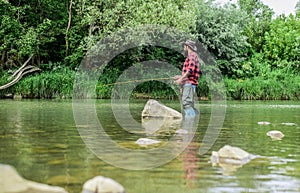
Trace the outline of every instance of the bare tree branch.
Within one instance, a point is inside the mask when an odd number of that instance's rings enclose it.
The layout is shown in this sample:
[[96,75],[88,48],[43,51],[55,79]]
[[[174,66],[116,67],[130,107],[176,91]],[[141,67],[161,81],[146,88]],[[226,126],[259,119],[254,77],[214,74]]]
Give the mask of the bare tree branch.
[[33,56],[34,55],[31,55],[20,68],[16,71],[14,73],[9,79],[9,80],[16,76],[16,74],[20,73],[18,72],[20,71],[26,66]]
[[15,72],[14,73],[9,79],[10,81],[13,77],[14,79],[12,81],[2,86],[0,86],[0,90],[2,90],[8,88],[13,85],[17,83],[23,76],[29,73],[36,72],[34,71],[39,71],[40,69],[34,66],[26,66],[32,57],[34,55],[31,55],[19,69]]

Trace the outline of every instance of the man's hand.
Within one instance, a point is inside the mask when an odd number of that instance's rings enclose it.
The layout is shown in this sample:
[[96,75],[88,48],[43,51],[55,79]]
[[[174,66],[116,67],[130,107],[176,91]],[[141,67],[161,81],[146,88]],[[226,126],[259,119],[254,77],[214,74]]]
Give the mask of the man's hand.
[[185,74],[181,76],[179,75],[174,76],[174,81],[175,79],[174,83],[179,84],[181,84],[185,78],[187,78],[190,74],[191,73],[187,72]]
[[174,80],[178,80],[181,76],[179,75],[177,75],[173,77]]
[[177,84],[181,84],[182,82],[182,76],[178,75],[174,76],[174,83]]

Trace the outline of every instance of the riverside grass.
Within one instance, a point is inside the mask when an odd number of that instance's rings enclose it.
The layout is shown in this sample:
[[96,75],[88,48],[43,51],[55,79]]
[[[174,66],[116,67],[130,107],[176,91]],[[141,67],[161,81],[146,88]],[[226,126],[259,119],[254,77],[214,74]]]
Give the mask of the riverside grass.
[[231,79],[225,78],[224,82],[226,86],[227,94],[227,98],[235,100],[300,100],[300,76],[292,75],[287,76],[287,77],[280,80],[275,78],[271,79],[267,79],[264,77],[256,77],[249,79],[241,80],[243,79]]
[[[20,95],[24,98],[44,98],[48,99],[57,98],[71,98],[72,94],[73,84],[75,75],[75,71],[66,68],[59,71],[50,72],[52,71],[46,71],[39,73],[32,74],[22,78],[19,82],[12,86],[4,90],[0,90],[0,97],[9,94]],[[0,76],[2,77],[0,82],[5,82],[8,76]]]
[[[226,90],[227,99],[232,100],[300,100],[300,76],[293,73],[289,73],[281,74],[276,76],[259,76],[243,79],[224,78],[224,82]],[[25,77],[12,87],[4,90],[0,90],[0,97],[3,97],[8,94],[20,95],[24,98],[44,98],[48,99],[59,98],[72,98],[73,90],[73,84],[76,72],[69,69],[62,69],[59,71],[52,72],[48,71],[31,75]],[[177,97],[173,89],[179,89],[157,81],[148,81],[137,86],[132,93],[127,93],[133,98],[152,98],[159,99],[157,98],[173,99]],[[99,82],[96,88],[96,94],[95,98],[110,98],[113,85],[107,86]],[[197,96],[210,99],[209,88],[204,78],[199,79],[199,85],[197,89]],[[0,83],[2,84],[6,82],[8,75],[6,74],[1,74]]]

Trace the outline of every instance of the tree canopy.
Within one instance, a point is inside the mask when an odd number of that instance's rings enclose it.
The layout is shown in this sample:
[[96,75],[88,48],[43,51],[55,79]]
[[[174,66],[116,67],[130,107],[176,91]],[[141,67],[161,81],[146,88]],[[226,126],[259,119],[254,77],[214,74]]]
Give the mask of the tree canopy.
[[[239,0],[235,3],[228,3],[224,5],[219,5],[213,0],[122,0],[118,1],[108,0],[79,0],[75,1],[71,0],[0,0],[0,72],[19,67],[32,55],[31,65],[37,66],[44,71],[52,71],[59,68],[67,68],[75,71],[88,50],[100,40],[119,30],[149,24],[170,26],[190,35],[201,42],[215,57],[223,75],[229,78],[239,78],[246,79],[259,75],[262,71],[278,69],[287,69],[294,73],[299,73],[300,38],[300,14],[299,10],[300,0],[295,8],[297,14],[275,16],[273,10],[259,0]],[[126,68],[134,62],[138,60],[153,58],[170,60],[176,66],[183,58],[167,49],[159,48],[147,48],[141,47],[123,54],[114,61],[117,65],[111,71],[117,71]]]

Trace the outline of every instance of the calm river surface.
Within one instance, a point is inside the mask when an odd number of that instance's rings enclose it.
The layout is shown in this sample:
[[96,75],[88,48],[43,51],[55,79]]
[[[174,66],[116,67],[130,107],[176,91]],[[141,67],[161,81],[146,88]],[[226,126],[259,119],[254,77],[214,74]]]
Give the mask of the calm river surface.
[[[124,186],[128,193],[209,193],[274,192],[284,192],[295,193],[300,191],[300,103],[293,101],[256,101],[252,102],[228,101],[225,119],[222,130],[212,148],[205,155],[200,155],[198,150],[210,119],[211,106],[209,101],[200,102],[201,117],[197,131],[193,141],[182,154],[170,162],[157,168],[146,170],[127,170],[116,167],[102,161],[90,151],[81,138],[75,124],[72,109],[72,101],[66,100],[0,100],[0,163],[9,164],[15,167],[23,177],[35,181],[63,187],[71,193],[79,193],[84,182],[94,176],[101,175],[109,177],[117,181]],[[256,155],[266,156],[264,159],[254,160],[240,168],[223,168],[219,166],[212,166],[210,159],[211,152],[219,150],[224,145],[236,146]],[[134,141],[141,137],[124,131],[115,120],[110,108],[110,100],[97,100],[96,104],[97,114],[102,117],[102,124],[111,137],[119,143],[135,148]],[[130,111],[138,121],[146,100],[138,100],[130,103]],[[286,136],[280,141],[273,141],[265,134],[271,130],[281,130]],[[178,102],[162,101],[161,102],[178,110]],[[268,125],[258,125],[262,120],[272,123]],[[281,123],[295,123],[291,125],[285,125]],[[120,156],[117,152],[111,156]]]

